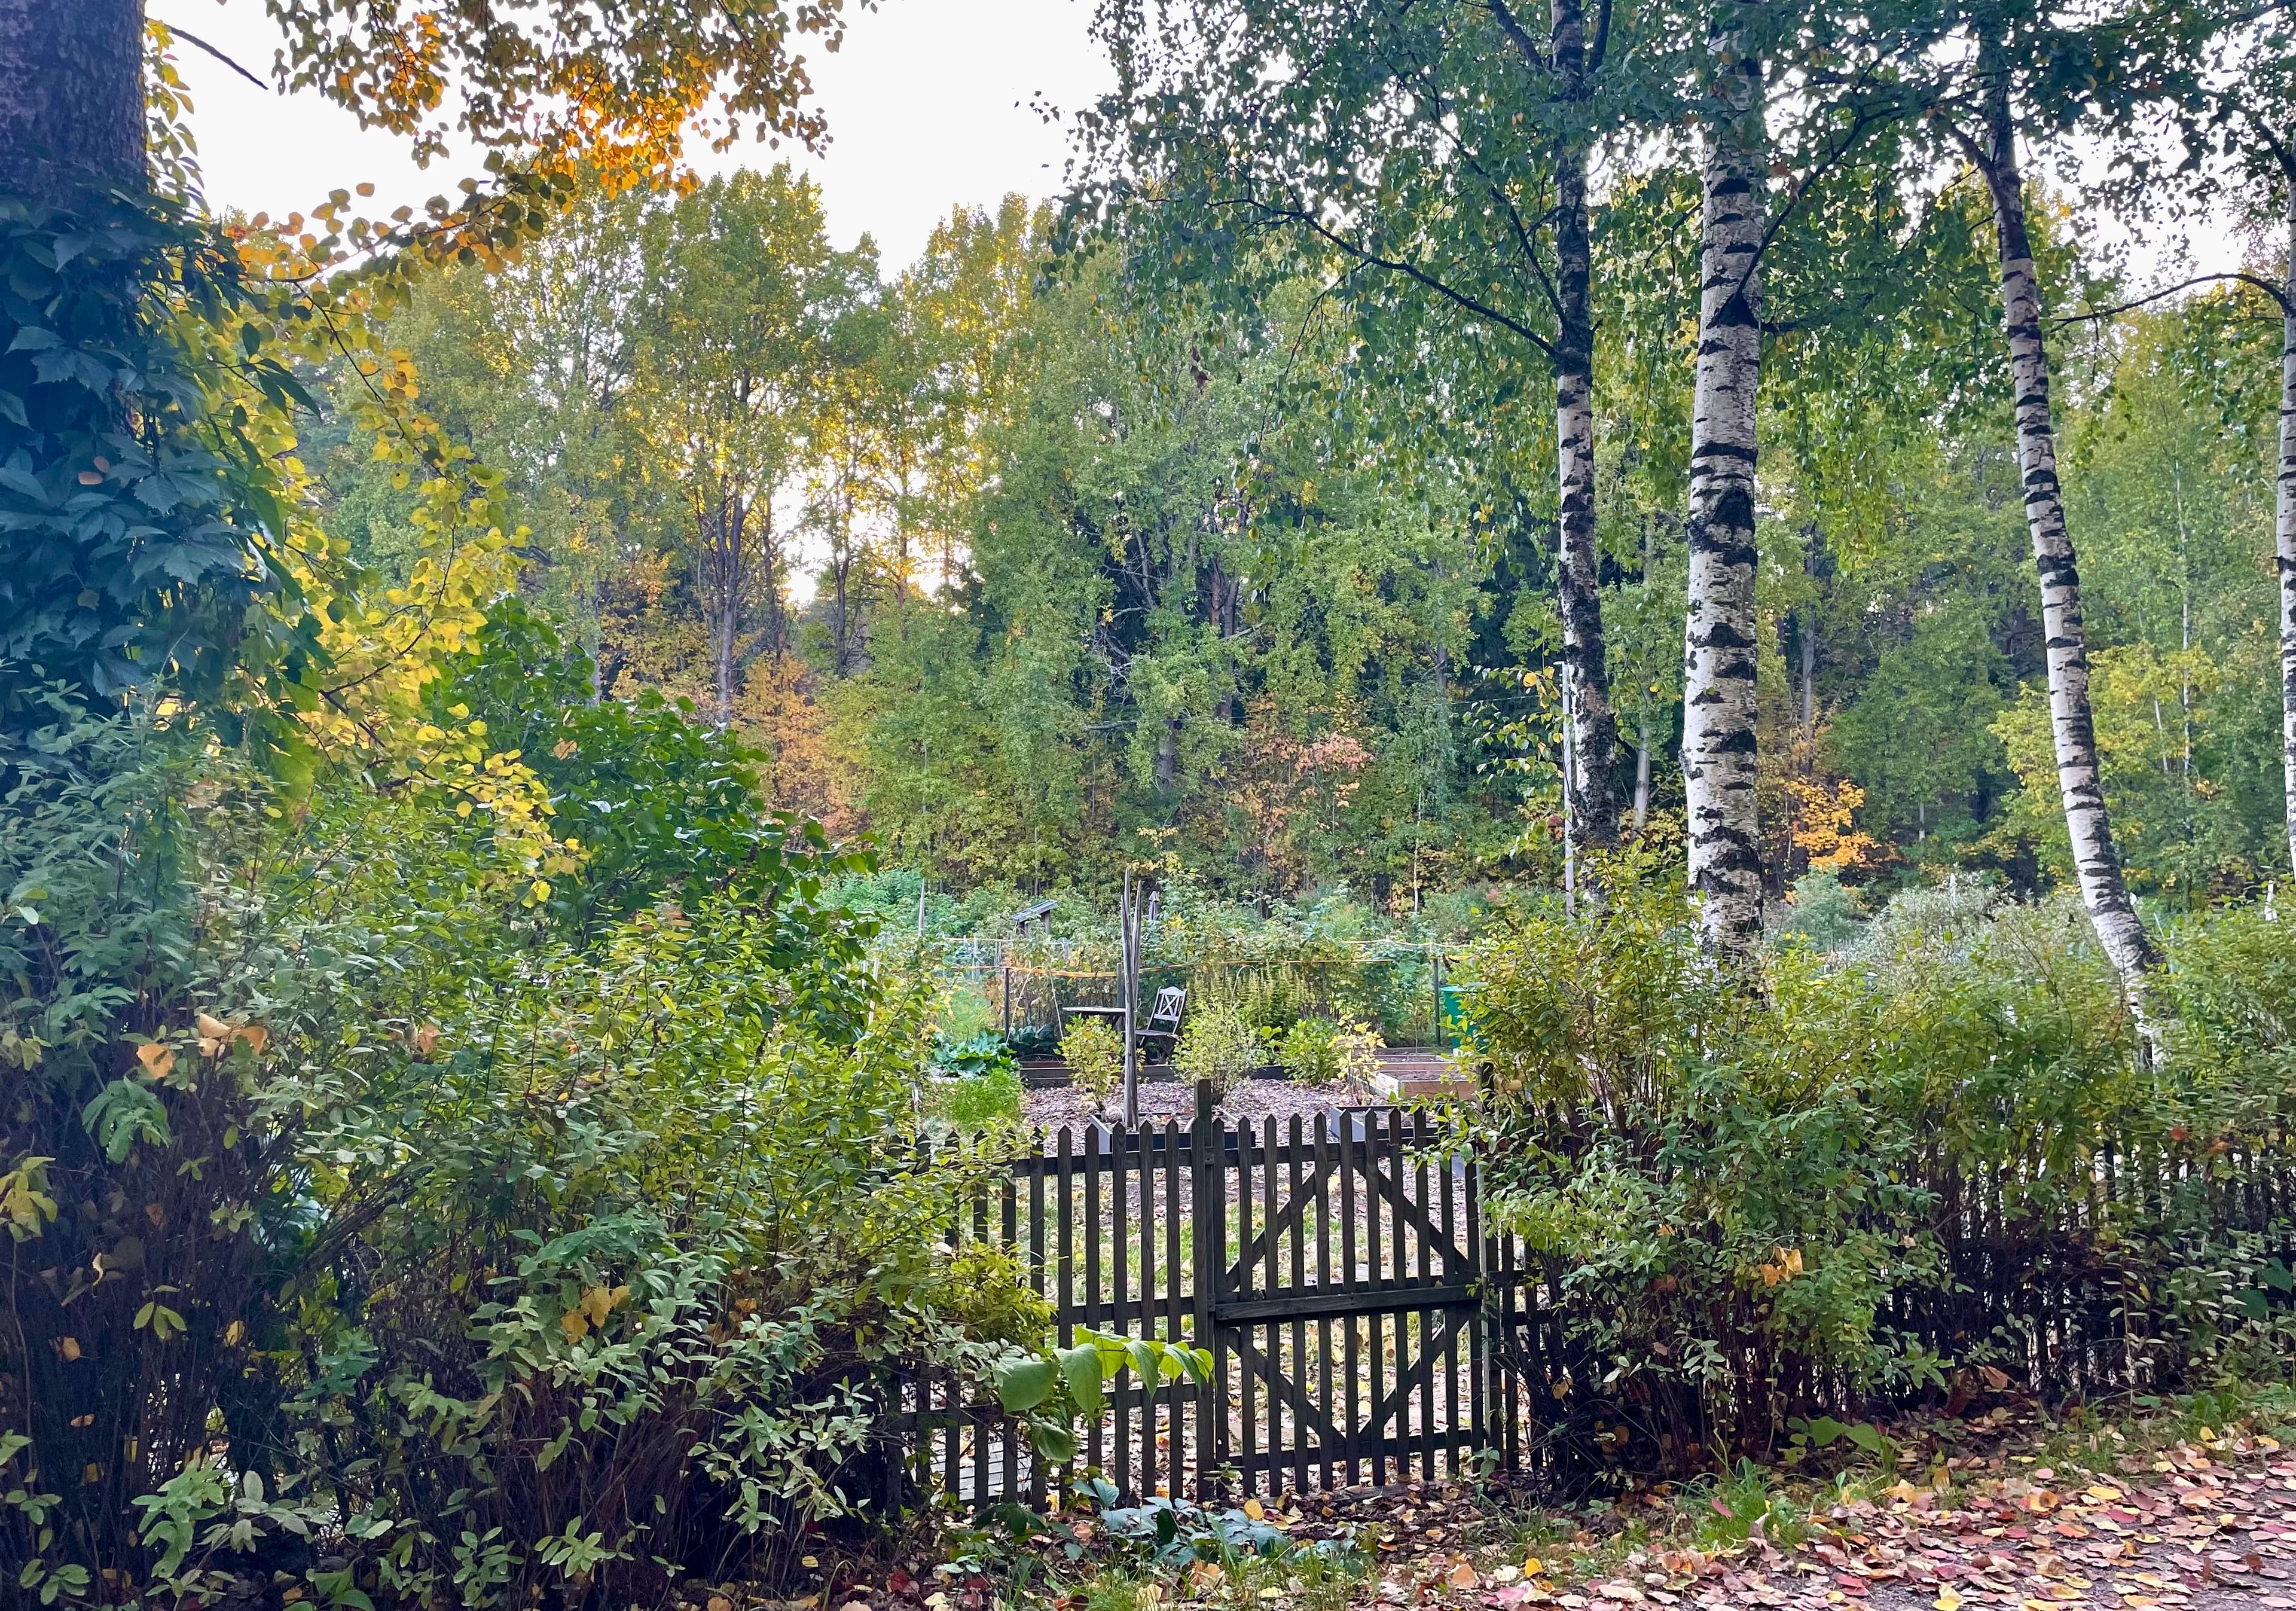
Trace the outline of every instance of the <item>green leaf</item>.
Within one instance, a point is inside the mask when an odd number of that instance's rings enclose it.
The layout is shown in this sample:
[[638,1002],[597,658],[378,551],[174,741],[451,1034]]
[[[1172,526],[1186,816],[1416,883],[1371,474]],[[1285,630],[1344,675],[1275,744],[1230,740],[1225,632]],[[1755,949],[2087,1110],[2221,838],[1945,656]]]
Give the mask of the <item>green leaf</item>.
[[1021,1414],[1037,1407],[1049,1396],[1057,1379],[1057,1369],[1053,1360],[1036,1358],[1006,1361],[996,1368],[996,1385],[1002,1406],[1007,1413]]
[[1142,1393],[1153,1393],[1160,1384],[1163,1346],[1158,1342],[1136,1339],[1127,1342],[1126,1353],[1138,1378]]
[[1078,1444],[1072,1430],[1054,1421],[1037,1418],[1029,1422],[1029,1432],[1032,1445],[1042,1459],[1055,1463],[1065,1463],[1074,1460]]
[[1096,1416],[1104,1405],[1103,1385],[1106,1379],[1101,1351],[1095,1344],[1086,1343],[1060,1352],[1058,1357],[1061,1371],[1066,1382],[1070,1401],[1081,1413]]

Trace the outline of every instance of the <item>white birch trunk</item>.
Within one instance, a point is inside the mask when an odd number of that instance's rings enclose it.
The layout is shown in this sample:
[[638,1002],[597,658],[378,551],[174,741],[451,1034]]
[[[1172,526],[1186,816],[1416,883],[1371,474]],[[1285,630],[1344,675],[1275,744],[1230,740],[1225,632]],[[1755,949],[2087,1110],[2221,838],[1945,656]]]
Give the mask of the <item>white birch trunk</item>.
[[1703,172],[1700,313],[1687,522],[1688,576],[1683,759],[1687,805],[1689,886],[1698,901],[1702,938],[1710,951],[1730,963],[1751,963],[1762,934],[1762,880],[1756,798],[1756,407],[1761,354],[1759,263],[1764,225],[1761,66],[1746,59],[1734,35],[1718,28],[1710,42],[1718,59],[1717,88],[1726,108],[1710,126]]
[[2075,550],[2067,528],[2054,456],[2054,428],[2045,333],[2026,222],[2021,177],[2014,150],[2014,130],[2005,93],[1995,98],[1981,164],[1995,203],[2005,327],[2010,353],[2019,461],[2029,529],[2041,594],[2046,666],[2058,780],[2079,884],[2095,933],[2141,1022],[2148,974],[2158,956],[2130,898],[2111,831],[2090,705],[2085,629]]
[[[1569,782],[1570,820],[1578,841],[1600,847],[1614,843],[1618,836],[1618,734],[1608,680],[1596,549],[1595,422],[1592,399],[1594,328],[1587,175],[1588,144],[1577,127],[1567,127],[1555,143],[1558,331],[1554,367],[1559,485],[1558,603],[1563,632],[1563,655],[1572,682],[1570,708],[1576,766]],[[1551,41],[1554,69],[1573,107],[1582,98],[1587,52],[1585,21],[1581,0],[1553,0]]]
[[2279,585],[2280,639],[2284,706],[2284,757],[2286,820],[2292,869],[2296,869],[2296,173],[2290,173],[2287,218],[2289,235],[2284,325],[2283,386],[2279,419],[2279,455],[2276,484],[2276,565]]

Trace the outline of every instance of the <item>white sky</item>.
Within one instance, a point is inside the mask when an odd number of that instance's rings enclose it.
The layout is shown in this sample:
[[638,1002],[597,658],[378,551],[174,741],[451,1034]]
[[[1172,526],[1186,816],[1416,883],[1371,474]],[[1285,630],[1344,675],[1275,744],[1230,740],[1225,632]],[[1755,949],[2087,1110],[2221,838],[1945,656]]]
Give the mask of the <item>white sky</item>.
[[[832,130],[829,152],[819,160],[747,143],[722,157],[699,152],[705,172],[800,157],[822,184],[831,234],[840,247],[870,232],[890,269],[914,259],[934,224],[958,203],[991,206],[1011,191],[1043,199],[1059,188],[1066,135],[1029,109],[1039,95],[1065,108],[1081,104],[1110,81],[1109,69],[1086,36],[1092,0],[891,0],[870,12],[848,0],[849,36],[834,56],[808,40],[804,51]],[[178,43],[179,65],[195,102],[192,124],[211,205],[282,213],[308,210],[332,189],[373,181],[379,211],[451,191],[457,178],[481,171],[476,160],[447,158],[418,170],[393,136],[361,131],[350,116],[311,95],[286,97],[258,89],[196,48]],[[150,0],[152,16],[197,34],[267,81],[278,36],[258,0]]]

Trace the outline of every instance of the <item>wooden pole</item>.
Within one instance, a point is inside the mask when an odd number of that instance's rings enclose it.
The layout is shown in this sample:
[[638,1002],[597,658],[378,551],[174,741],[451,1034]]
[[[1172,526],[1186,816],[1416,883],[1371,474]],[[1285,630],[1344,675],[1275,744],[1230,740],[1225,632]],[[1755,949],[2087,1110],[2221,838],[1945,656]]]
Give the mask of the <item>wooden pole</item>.
[[1140,1122],[1136,1034],[1137,1010],[1137,960],[1138,917],[1134,875],[1128,869],[1124,875],[1120,897],[1119,923],[1120,949],[1119,985],[1123,1012],[1123,1072],[1124,1122],[1128,1128],[1136,1128]]

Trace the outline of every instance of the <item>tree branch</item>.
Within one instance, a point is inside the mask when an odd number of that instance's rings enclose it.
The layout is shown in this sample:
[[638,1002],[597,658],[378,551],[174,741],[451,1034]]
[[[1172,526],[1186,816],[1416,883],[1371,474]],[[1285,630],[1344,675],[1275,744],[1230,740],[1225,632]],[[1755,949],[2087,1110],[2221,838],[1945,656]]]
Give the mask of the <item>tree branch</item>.
[[1541,73],[1552,70],[1532,37],[1515,17],[1505,0],[1487,0],[1488,8],[1499,27],[1517,46],[1529,62]]
[[2196,285],[2231,281],[2249,284],[2263,292],[2282,308],[2284,316],[2296,316],[2296,303],[2292,303],[2285,288],[2241,270],[2197,276],[2110,308],[2086,310],[2052,317],[2048,322],[2054,326],[2086,321],[2100,321],[2145,306]]
[[1304,210],[1276,205],[1249,196],[1242,203],[1267,217],[1300,226],[1338,250],[1366,264],[1400,274],[1462,309],[1490,322],[1526,341],[1551,361],[1557,356],[1554,343],[1527,325],[1455,288],[1408,261],[1384,256],[1347,238]]
[[213,45],[190,31],[174,24],[161,23],[172,37],[181,38],[213,57],[260,89],[268,92],[273,86]]

